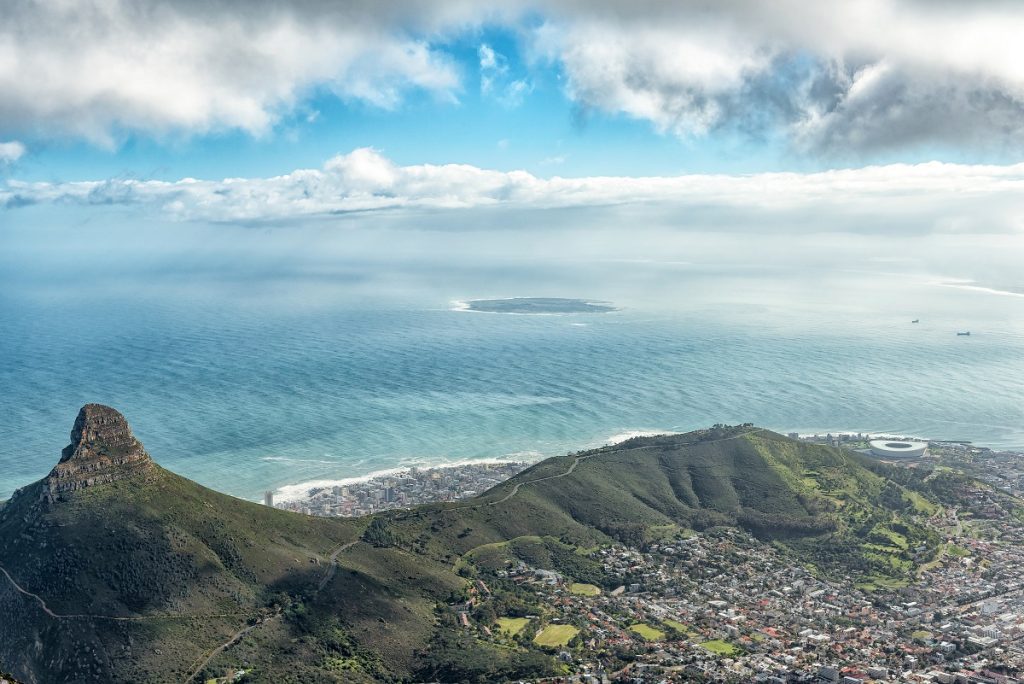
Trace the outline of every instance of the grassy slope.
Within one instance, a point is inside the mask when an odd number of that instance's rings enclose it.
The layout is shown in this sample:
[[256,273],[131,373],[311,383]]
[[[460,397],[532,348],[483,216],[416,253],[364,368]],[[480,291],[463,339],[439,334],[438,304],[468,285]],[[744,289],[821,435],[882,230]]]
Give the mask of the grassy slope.
[[[153,482],[141,488],[129,480],[83,490],[68,501],[45,508],[26,531],[17,514],[29,514],[30,496],[21,497],[0,523],[0,559],[28,589],[45,595],[53,611],[118,615],[193,610],[198,606],[228,610],[253,601],[252,587],[289,581],[296,569],[309,569],[310,559],[323,558],[334,548],[358,537],[364,525],[362,521],[311,519],[253,504],[209,490],[162,469]],[[41,546],[56,549],[47,555],[30,553]],[[18,527],[19,534],[4,534],[7,527]],[[187,592],[173,591],[179,585],[187,586]]]
[[[508,558],[520,558],[533,565],[561,570],[576,580],[601,584],[588,577],[584,560],[574,560],[557,548],[590,547],[615,540],[636,544],[649,539],[658,529],[701,528],[716,525],[738,525],[797,550],[805,559],[827,571],[852,570],[865,576],[904,576],[910,571],[916,546],[934,547],[938,540],[912,518],[922,506],[911,503],[918,496],[866,468],[860,459],[841,450],[793,441],[771,432],[735,429],[677,436],[636,439],[622,445],[544,461],[470,503],[429,506],[389,517],[397,544],[459,567],[466,560],[485,567],[496,567]],[[566,472],[579,456],[583,456],[570,477],[551,477]],[[502,500],[520,483],[517,496]]]
[[[599,566],[577,551],[618,540],[637,544],[664,530],[738,524],[780,540],[826,570],[853,561],[862,573],[899,574],[911,547],[924,536],[904,513],[879,504],[891,483],[839,450],[797,443],[772,433],[727,429],[680,436],[633,439],[623,445],[546,460],[470,502],[427,506],[381,516],[385,549],[360,542],[338,557],[340,568],[320,593],[315,590],[331,550],[360,536],[370,521],[307,518],[220,495],[165,471],[144,488],[127,481],[89,489],[47,510],[32,510],[39,493],[30,489],[0,510],[0,561],[28,590],[41,594],[57,612],[123,615],[245,613],[230,617],[112,623],[88,619],[55,621],[43,615],[35,604],[9,591],[0,591],[0,607],[18,620],[0,628],[0,660],[22,672],[40,672],[46,681],[73,681],[77,678],[180,681],[189,664],[226,639],[252,615],[281,605],[282,615],[213,660],[210,666],[251,665],[267,681],[364,681],[412,670],[415,650],[425,647],[436,631],[434,606],[465,585],[455,572],[466,564],[497,567],[509,556],[561,571],[576,580],[603,586]],[[894,498],[906,502],[905,490],[898,488]],[[46,653],[32,647],[38,638]]]
[[[366,520],[310,518],[253,504],[209,490],[162,469],[145,487],[128,480],[80,491],[69,500],[53,505],[39,503],[39,484],[29,488],[0,513],[0,561],[25,589],[44,597],[50,609],[58,614],[91,616],[57,620],[45,614],[36,603],[11,592],[6,584],[0,592],[0,607],[19,619],[0,623],[0,654],[6,664],[25,672],[39,672],[42,681],[110,680],[181,681],[189,666],[242,627],[250,616],[272,613],[274,600],[289,603],[311,595],[326,571],[331,550],[360,537]],[[344,612],[348,620],[331,627],[333,631],[359,628],[383,651],[408,652],[407,639],[425,644],[432,630],[435,582],[447,592],[462,582],[451,573],[439,580],[429,568],[394,557],[408,555],[394,549],[360,553],[325,589],[321,607]],[[378,618],[389,616],[402,637],[390,637]],[[148,620],[118,621],[101,618],[150,616]],[[260,658],[267,661],[281,649],[268,647]],[[303,634],[320,625],[308,620],[301,625]],[[396,580],[398,570],[417,580]],[[47,645],[45,652],[31,646],[38,640]],[[186,620],[171,618],[183,614],[197,616]],[[295,620],[279,620],[294,627]],[[69,655],[53,659],[54,652]],[[124,647],[133,642],[142,648]]]
[[[633,440],[622,448],[609,448],[586,453],[571,476],[536,482],[530,481],[566,471],[574,459],[570,456],[553,459],[523,473],[480,498],[478,503],[427,507],[393,516],[393,524],[403,540],[452,560],[478,547],[521,537],[550,536],[579,546],[623,538],[669,524],[686,527],[733,523],[745,511],[777,516],[781,522],[806,524],[821,519],[802,502],[800,492],[795,491],[767,463],[748,436],[721,442],[692,443],[692,436]],[[517,483],[525,483],[514,498],[499,502]]]

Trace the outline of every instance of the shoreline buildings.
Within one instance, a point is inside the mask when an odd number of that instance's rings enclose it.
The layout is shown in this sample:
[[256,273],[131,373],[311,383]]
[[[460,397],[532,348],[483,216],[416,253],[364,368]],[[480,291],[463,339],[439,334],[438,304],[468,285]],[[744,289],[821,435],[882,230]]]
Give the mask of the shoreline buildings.
[[353,517],[423,504],[458,500],[480,494],[514,476],[528,467],[529,463],[517,461],[464,464],[450,467],[414,468],[345,484],[312,488],[300,499],[267,504],[283,509],[311,515]]

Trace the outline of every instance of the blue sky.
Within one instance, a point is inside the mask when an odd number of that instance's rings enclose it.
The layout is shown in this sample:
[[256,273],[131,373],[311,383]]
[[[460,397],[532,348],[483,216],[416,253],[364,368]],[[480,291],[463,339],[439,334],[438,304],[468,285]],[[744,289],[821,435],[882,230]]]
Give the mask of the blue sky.
[[869,232],[1006,234],[1022,230],[1017,203],[1024,180],[1024,43],[1024,10],[1009,2],[933,3],[911,0],[817,4],[731,0],[716,3],[594,0],[499,0],[484,7],[472,3],[297,0],[285,3],[220,0],[90,0],[66,4],[30,0],[8,9],[0,39],[0,221],[12,225],[58,215],[84,221],[103,206],[158,220],[263,223],[322,220],[348,213],[447,212],[453,224],[468,210],[548,211],[552,220],[608,206],[629,207],[682,229],[715,230],[737,225],[767,225]]
[[[540,177],[613,175],[642,176],[696,173],[751,173],[782,170],[809,171],[903,161],[1014,162],[1020,145],[1005,146],[1006,126],[991,125],[991,141],[963,140],[942,132],[859,149],[855,143],[842,150],[797,149],[787,128],[793,121],[771,122],[770,97],[803,87],[836,56],[818,54],[797,43],[758,77],[736,87],[738,107],[766,112],[769,124],[751,132],[725,116],[705,130],[677,130],[673,117],[685,119],[688,112],[667,112],[668,122],[597,95],[580,96],[581,71],[589,68],[536,45],[552,20],[534,10],[500,24],[481,19],[444,31],[424,31],[417,35],[385,25],[400,39],[420,41],[449,68],[457,80],[451,87],[435,88],[414,83],[400,84],[396,101],[383,104],[331,86],[331,77],[296,77],[287,104],[264,102],[274,121],[258,132],[228,116],[200,122],[154,122],[150,113],[133,120],[115,110],[100,113],[99,130],[78,131],[65,120],[42,126],[17,119],[31,113],[19,112],[0,122],[0,140],[17,141],[26,151],[0,172],[28,182],[115,178],[165,179],[271,176],[302,168],[316,168],[328,157],[363,147],[377,148],[399,164],[458,163],[503,170],[524,169]],[[699,74],[662,85],[666,89],[705,89]],[[663,74],[625,73],[621,78],[650,79],[655,95]],[[685,50],[689,34],[682,31],[675,46],[669,30],[667,50]],[[496,54],[498,71],[481,66],[482,49]],[[743,92],[765,87],[778,92],[762,100]],[[624,59],[649,60],[659,55],[631,55],[626,45]],[[507,96],[511,84],[523,86],[518,97]],[[94,106],[104,98],[103,92],[87,94]],[[950,128],[954,118],[977,113],[950,111]],[[585,15],[565,22],[599,21]],[[937,83],[936,92],[943,96],[949,84]],[[723,38],[722,54],[729,57],[729,42]],[[173,98],[172,87],[155,98]],[[721,97],[721,93],[697,93],[697,97]],[[678,17],[685,22],[687,11],[682,4]]]
[[[405,93],[400,105],[391,109],[340,97],[321,89],[313,93],[265,133],[255,134],[235,129],[201,132],[183,131],[154,136],[143,132],[118,132],[114,146],[61,136],[28,138],[29,152],[18,165],[18,179],[46,181],[110,178],[178,179],[183,177],[218,178],[237,176],[269,176],[320,166],[327,157],[362,147],[374,147],[399,164],[442,164],[455,162],[496,169],[525,169],[539,176],[634,175],[673,175],[690,172],[743,173],[790,168],[819,168],[822,161],[790,155],[779,140],[756,139],[728,133],[683,138],[657,130],[647,121],[623,114],[583,108],[566,96],[563,71],[556,63],[525,64],[514,36],[494,28],[481,30],[440,47],[453,58],[463,81],[454,101],[415,88]],[[529,91],[514,103],[502,99],[502,92],[481,92],[480,46],[488,46],[503,58],[509,72],[497,89],[519,79],[529,83]]]

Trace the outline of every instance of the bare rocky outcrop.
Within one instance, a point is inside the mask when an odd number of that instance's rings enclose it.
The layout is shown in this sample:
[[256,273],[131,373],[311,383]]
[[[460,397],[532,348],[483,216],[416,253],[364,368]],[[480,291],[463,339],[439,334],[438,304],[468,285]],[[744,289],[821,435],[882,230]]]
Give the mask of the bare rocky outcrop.
[[59,499],[62,495],[87,487],[146,475],[154,470],[153,462],[141,443],[133,435],[125,417],[113,408],[98,404],[87,404],[80,410],[71,433],[71,443],[62,452],[61,459],[46,478],[47,492],[49,499]]

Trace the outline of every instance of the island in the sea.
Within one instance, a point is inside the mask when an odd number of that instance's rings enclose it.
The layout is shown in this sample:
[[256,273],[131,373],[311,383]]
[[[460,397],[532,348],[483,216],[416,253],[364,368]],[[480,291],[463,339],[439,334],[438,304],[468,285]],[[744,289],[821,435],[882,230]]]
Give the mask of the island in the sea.
[[605,313],[618,310],[608,302],[570,298],[536,297],[517,297],[504,299],[478,299],[459,303],[459,308],[463,310],[491,313],[526,314],[563,314],[586,313]]

